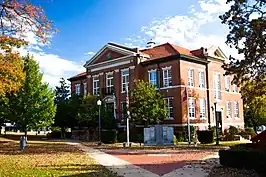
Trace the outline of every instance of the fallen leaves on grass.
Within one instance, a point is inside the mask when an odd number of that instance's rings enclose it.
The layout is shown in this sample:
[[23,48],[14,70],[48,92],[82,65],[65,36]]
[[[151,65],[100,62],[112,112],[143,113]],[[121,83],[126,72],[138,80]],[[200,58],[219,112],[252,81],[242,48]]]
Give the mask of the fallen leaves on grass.
[[0,156],[0,176],[10,176],[14,177],[19,176],[87,176],[92,177],[96,176],[111,177],[116,177],[111,172],[99,165],[92,159],[81,151],[76,147],[64,143],[52,142],[30,142],[24,153],[19,151],[19,146],[18,142],[12,141],[5,142],[1,141]]

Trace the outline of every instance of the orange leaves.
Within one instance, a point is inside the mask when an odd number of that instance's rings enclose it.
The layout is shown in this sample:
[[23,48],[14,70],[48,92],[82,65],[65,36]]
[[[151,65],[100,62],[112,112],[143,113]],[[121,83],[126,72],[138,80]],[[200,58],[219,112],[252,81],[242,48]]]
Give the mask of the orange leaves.
[[[50,34],[57,32],[57,30],[56,29],[52,27],[52,21],[49,20],[46,16],[44,10],[40,7],[35,6],[29,1],[7,0],[4,2],[0,3],[0,32],[1,32],[6,35],[11,35],[9,36],[19,33],[26,33],[30,31],[32,32],[44,42],[46,42],[46,41]],[[4,24],[9,24],[7,25],[2,25]]]
[[17,91],[20,87],[21,86],[21,82],[25,79],[25,74],[23,71],[23,64],[22,59],[19,54],[20,53],[14,52],[12,51],[12,47],[19,47],[23,45],[25,45],[25,41],[10,37],[6,36],[0,36],[0,47],[2,51],[0,53],[0,95],[4,95],[3,94]]

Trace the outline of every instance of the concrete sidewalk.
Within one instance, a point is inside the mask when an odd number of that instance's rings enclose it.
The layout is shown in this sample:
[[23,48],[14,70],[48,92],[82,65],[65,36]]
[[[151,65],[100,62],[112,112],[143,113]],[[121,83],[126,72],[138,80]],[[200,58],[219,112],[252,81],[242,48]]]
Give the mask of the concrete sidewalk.
[[[158,177],[160,176],[156,174],[144,169],[118,158],[106,153],[100,151],[81,144],[76,142],[68,142],[68,144],[75,145],[85,152],[96,161],[100,164],[102,165],[112,172],[116,172],[118,176],[131,177]],[[175,170],[171,172],[164,175],[162,176],[165,177],[206,177],[209,173],[201,167],[201,166],[197,164],[193,165],[194,164],[190,165],[187,165],[181,168]],[[212,158],[217,158],[217,155],[205,157],[204,160],[206,160]]]

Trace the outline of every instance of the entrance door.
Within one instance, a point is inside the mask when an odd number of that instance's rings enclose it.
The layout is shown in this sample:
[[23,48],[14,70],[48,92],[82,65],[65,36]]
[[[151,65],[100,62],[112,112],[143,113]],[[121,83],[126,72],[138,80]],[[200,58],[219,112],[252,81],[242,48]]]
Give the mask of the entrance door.
[[222,132],[222,112],[218,111],[216,113],[216,120],[218,123],[218,128],[220,135]]

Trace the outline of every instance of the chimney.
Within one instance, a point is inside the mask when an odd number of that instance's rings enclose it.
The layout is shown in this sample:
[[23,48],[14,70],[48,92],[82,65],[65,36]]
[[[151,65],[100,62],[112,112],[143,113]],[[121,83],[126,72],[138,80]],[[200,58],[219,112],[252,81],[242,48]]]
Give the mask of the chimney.
[[155,42],[151,39],[151,40],[147,42],[147,48],[153,48],[155,46]]

